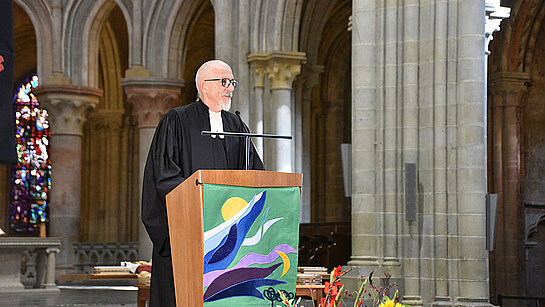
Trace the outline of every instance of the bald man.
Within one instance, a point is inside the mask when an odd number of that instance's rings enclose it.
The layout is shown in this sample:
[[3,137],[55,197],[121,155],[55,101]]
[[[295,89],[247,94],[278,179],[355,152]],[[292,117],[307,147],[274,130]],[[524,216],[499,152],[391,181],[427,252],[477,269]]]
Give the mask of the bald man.
[[[232,96],[237,84],[229,65],[219,60],[205,62],[198,70],[195,79],[196,86],[200,97],[196,102],[170,110],[162,119],[156,129],[148,155],[144,172],[141,217],[153,244],[150,306],[176,306],[172,268],[172,264],[165,197],[168,193],[196,171],[200,169],[241,169],[245,168],[243,138],[231,137],[202,136],[200,131],[231,132],[245,132],[245,126],[239,116],[229,112]],[[251,147],[249,168],[263,170],[263,164],[254,147]]]

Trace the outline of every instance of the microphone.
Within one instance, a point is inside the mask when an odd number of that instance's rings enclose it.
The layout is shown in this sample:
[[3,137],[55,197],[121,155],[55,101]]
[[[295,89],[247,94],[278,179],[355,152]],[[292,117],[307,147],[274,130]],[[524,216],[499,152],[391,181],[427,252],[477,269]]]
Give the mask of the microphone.
[[235,114],[238,116],[239,120],[245,131],[243,132],[250,133],[250,130],[246,124],[245,124],[240,115],[240,113],[237,109],[235,112]]
[[[249,136],[245,136],[247,137],[244,137],[245,143],[244,160],[245,170],[249,170],[250,159],[249,154],[250,156],[250,147],[251,141]],[[250,133],[250,131],[248,127],[241,118],[240,113],[237,109],[235,113],[238,117],[241,124],[246,133]]]

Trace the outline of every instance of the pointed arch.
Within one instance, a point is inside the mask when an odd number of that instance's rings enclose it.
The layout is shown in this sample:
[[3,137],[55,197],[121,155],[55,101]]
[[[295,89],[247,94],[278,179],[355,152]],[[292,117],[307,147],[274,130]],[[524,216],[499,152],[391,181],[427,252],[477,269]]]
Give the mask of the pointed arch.
[[491,53],[489,67],[489,73],[501,71],[529,72],[531,68],[530,64],[535,50],[536,39],[545,18],[545,2],[536,0],[529,0],[527,1],[519,1],[514,5],[511,15],[512,17],[503,21],[501,35],[493,40],[491,44]]
[[36,48],[37,64],[36,71],[43,82],[47,80],[51,73],[53,60],[52,55],[53,55],[52,44],[53,40],[52,33],[52,23],[50,17],[48,2],[44,0],[15,0],[14,3],[22,9],[27,14],[31,21],[36,35]]
[[[64,28],[65,38],[63,44],[65,70],[73,84],[92,87],[98,87],[98,58],[99,42],[101,30],[112,9],[117,6],[120,8],[123,14],[127,28],[130,34],[132,29],[129,16],[129,8],[125,6],[125,1],[103,0],[99,1],[85,1],[71,2],[71,7],[68,11],[68,15],[64,17]],[[131,44],[131,37],[129,34],[129,44]],[[74,46],[81,46],[75,49]]]
[[257,43],[257,52],[286,51],[298,51],[299,43],[299,34],[304,1],[302,0],[273,0],[271,1],[266,1],[258,6],[259,10],[255,14],[256,19],[254,23],[255,27],[259,27],[257,31],[259,39]]
[[121,8],[115,4],[108,12],[99,32],[97,56],[97,85],[104,93],[95,109],[91,111],[85,124],[82,145],[82,186],[81,218],[80,237],[82,241],[97,242],[124,242],[137,240],[137,230],[134,220],[138,219],[137,184],[137,166],[134,162],[138,158],[130,148],[139,148],[134,142],[137,138],[136,128],[130,120],[129,112],[120,81],[129,64],[128,33]]
[[14,21],[14,71],[13,75],[14,79],[14,87],[22,83],[24,79],[26,79],[37,71],[37,47],[36,34],[31,20],[24,10],[19,6],[15,4],[13,7]]
[[183,80],[187,45],[190,31],[200,17],[211,5],[210,0],[185,1],[179,0],[171,0],[162,2],[150,1],[148,9],[149,13],[145,20],[149,21],[144,25],[143,34],[144,56],[145,67],[159,77],[165,77],[171,79]]
[[[203,44],[206,44],[206,47],[214,49],[214,19],[210,20],[210,16],[214,17],[215,14],[214,9],[210,0],[195,1],[194,6],[185,5],[177,15],[169,39],[169,50],[168,61],[169,65],[168,78],[184,79],[185,70],[187,59],[193,54],[187,53],[190,47],[195,48],[196,44],[192,39],[192,34],[200,31],[202,36],[209,38],[211,33],[212,45],[210,45],[210,39],[203,40]],[[189,80],[183,80],[187,83],[194,84]],[[207,33],[203,31],[212,31]],[[212,57],[215,55],[212,52]]]

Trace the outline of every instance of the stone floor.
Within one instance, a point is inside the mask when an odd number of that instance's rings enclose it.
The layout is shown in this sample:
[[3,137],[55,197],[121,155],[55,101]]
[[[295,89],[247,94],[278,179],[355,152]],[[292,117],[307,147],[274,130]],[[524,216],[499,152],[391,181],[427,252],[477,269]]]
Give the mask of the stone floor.
[[[35,289],[28,289],[14,293],[4,293],[0,292],[0,307],[28,307],[32,306],[47,307],[82,307],[86,306],[117,307],[121,306],[132,307],[137,307],[137,288],[133,286],[60,286],[59,291],[55,291]],[[313,303],[309,300],[303,300],[301,306],[312,307]]]
[[54,306],[61,306],[65,307],[72,306],[92,306],[111,307],[124,306],[137,307],[137,288],[133,286],[114,287],[108,286],[87,286],[83,287],[79,286],[61,286],[60,291],[55,291],[35,289],[28,289],[21,291],[9,293],[0,293],[0,306],[11,307],[22,306],[26,307],[35,306],[45,307]]

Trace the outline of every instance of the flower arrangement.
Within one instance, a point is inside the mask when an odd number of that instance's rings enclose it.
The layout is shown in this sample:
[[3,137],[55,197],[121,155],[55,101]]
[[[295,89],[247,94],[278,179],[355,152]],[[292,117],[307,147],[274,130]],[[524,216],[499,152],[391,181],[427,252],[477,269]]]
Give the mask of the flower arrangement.
[[[318,307],[342,307],[344,296],[355,296],[354,307],[409,307],[408,305],[404,305],[399,302],[399,298],[397,289],[392,299],[387,294],[389,290],[398,285],[387,282],[388,286],[384,287],[376,287],[372,281],[373,271],[367,278],[359,277],[362,281],[358,290],[356,293],[352,293],[347,290],[344,290],[344,286],[341,282],[341,278],[351,270],[343,272],[340,265],[330,273],[330,280],[324,283],[324,292],[325,296],[320,302]],[[295,302],[295,298],[291,299],[287,299],[281,292],[280,294],[283,303],[285,307],[297,307],[301,299]],[[388,282],[391,278],[391,274],[385,271],[384,277]]]

